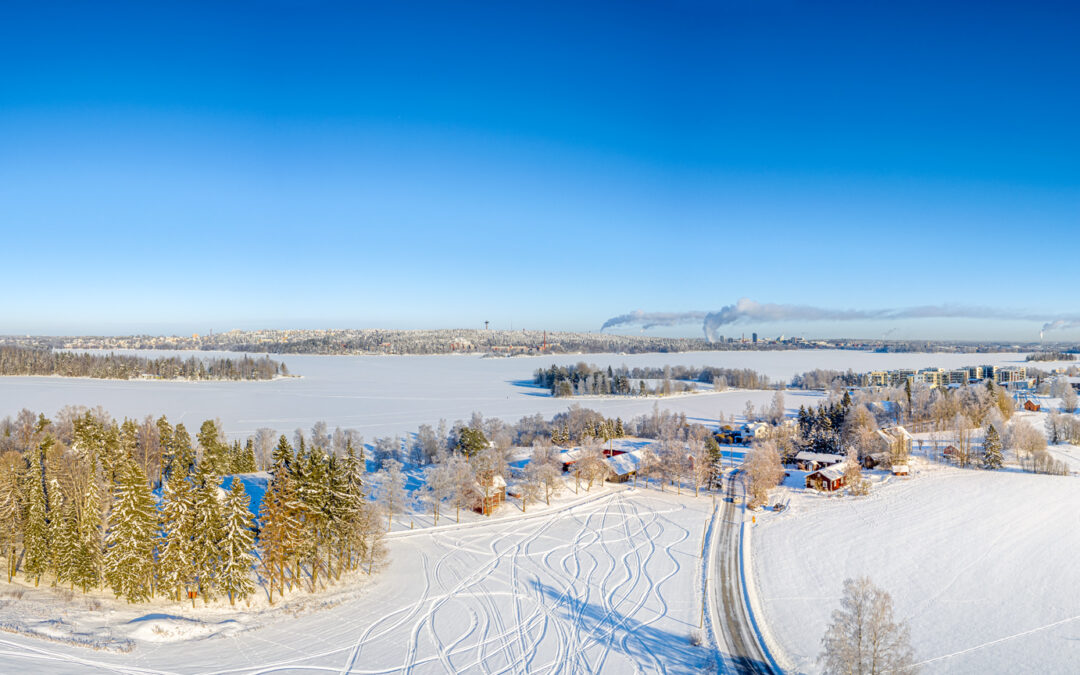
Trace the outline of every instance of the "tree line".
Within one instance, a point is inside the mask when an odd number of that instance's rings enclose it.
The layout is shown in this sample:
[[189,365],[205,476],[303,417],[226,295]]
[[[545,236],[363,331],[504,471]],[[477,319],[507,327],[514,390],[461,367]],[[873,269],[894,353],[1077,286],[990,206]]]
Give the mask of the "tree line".
[[556,397],[571,397],[577,395],[638,396],[660,396],[697,391],[694,382],[711,384],[717,392],[732,387],[751,389],[765,389],[770,387],[769,377],[749,369],[675,366],[629,368],[624,365],[617,368],[608,365],[606,369],[580,362],[569,366],[553,365],[546,369],[537,369],[532,376],[535,385],[546,388]]
[[15,346],[0,346],[0,376],[45,376],[82,377],[125,380],[137,378],[203,380],[266,380],[289,374],[286,366],[267,357],[253,358],[245,355],[234,358],[188,358],[170,357],[150,358],[112,353],[100,354]]
[[316,589],[366,561],[372,567],[378,555],[381,530],[375,526],[374,511],[365,491],[363,451],[348,445],[343,455],[333,455],[322,445],[302,445],[295,450],[283,435],[274,450],[271,475],[256,522],[243,482],[235,476],[226,489],[222,486],[223,475],[254,471],[253,444],[226,444],[215,421],[203,423],[195,444],[181,423],[173,426],[163,416],[154,423],[159,460],[148,464],[147,429],[130,420],[119,422],[103,414],[86,411],[56,424],[39,413],[30,426],[7,424],[0,430],[5,448],[0,457],[0,556],[4,557],[9,582],[17,573],[38,585],[43,579],[86,592],[104,587],[131,602],[145,602],[154,597],[244,600],[262,586],[272,600],[292,588]]

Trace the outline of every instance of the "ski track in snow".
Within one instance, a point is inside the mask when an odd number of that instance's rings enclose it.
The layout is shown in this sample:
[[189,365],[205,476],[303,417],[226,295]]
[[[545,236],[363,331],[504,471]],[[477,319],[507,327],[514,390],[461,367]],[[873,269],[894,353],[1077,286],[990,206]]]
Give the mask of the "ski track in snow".
[[432,532],[390,541],[392,558],[367,591],[355,599],[309,615],[282,620],[220,638],[138,646],[131,654],[105,654],[13,636],[0,639],[0,671],[69,672],[73,670],[141,675],[168,673],[223,675],[309,671],[364,674],[470,672],[501,675],[606,672],[696,673],[710,658],[708,650],[689,647],[698,559],[692,531],[712,507],[707,499],[619,487],[598,498],[544,517],[494,522],[474,528]]

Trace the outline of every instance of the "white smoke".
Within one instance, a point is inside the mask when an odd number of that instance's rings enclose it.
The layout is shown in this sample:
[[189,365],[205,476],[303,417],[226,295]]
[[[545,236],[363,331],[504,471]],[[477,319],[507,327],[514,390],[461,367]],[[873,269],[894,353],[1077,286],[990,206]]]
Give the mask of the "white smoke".
[[1062,316],[1053,318],[1028,312],[949,304],[899,308],[873,309],[832,309],[802,305],[762,303],[743,297],[735,303],[713,312],[650,312],[637,311],[611,318],[604,323],[601,330],[616,326],[629,325],[640,326],[645,329],[657,326],[670,326],[701,321],[706,340],[715,341],[722,326],[752,322],[893,320],[928,318],[958,318],[1045,321],[1039,337],[1046,331],[1080,327],[1080,315]]

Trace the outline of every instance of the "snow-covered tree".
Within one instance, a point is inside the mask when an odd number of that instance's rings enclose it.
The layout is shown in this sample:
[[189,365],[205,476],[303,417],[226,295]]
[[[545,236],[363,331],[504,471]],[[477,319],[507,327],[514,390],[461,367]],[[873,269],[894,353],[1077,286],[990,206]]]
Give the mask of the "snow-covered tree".
[[756,442],[752,445],[744,463],[752,506],[765,504],[768,500],[768,492],[779,484],[784,472],[775,443],[769,440]]
[[1000,435],[995,426],[991,425],[987,427],[983,448],[982,462],[984,467],[992,470],[1000,468],[1003,464],[1002,443]]
[[447,462],[448,458],[444,454],[440,454],[435,457],[434,463],[428,465],[424,470],[425,480],[420,493],[420,498],[431,510],[433,516],[434,524],[437,525],[441,512],[442,505],[451,497],[454,491],[453,474],[453,467]]
[[26,505],[26,514],[23,528],[24,572],[28,577],[34,577],[36,587],[39,583],[41,576],[48,569],[50,560],[49,521],[49,513],[45,471],[45,453],[54,441],[47,437],[40,447],[33,449],[30,454],[30,465],[26,475],[24,492]]
[[408,496],[405,490],[405,476],[401,473],[402,464],[394,459],[385,459],[382,468],[375,476],[376,482],[376,502],[387,519],[387,531],[391,530],[393,517],[405,511]]
[[155,532],[158,520],[154,502],[147,479],[135,462],[130,460],[117,467],[117,482],[114,488],[113,507],[109,515],[108,530],[105,539],[104,568],[106,581],[118,597],[125,597],[130,603],[148,600],[151,594],[154,562]]
[[194,531],[194,495],[188,475],[178,469],[171,474],[163,486],[160,527],[158,587],[168,597],[180,602],[186,591],[194,589],[197,579],[191,556]]
[[220,476],[216,473],[213,466],[200,463],[194,476],[193,499],[193,522],[190,558],[197,581],[198,592],[207,602],[216,595],[220,553],[219,545],[222,535],[222,516],[219,495]]
[[914,653],[910,641],[910,632],[905,622],[894,620],[891,595],[876,586],[866,577],[845,580],[841,606],[832,613],[832,621],[822,639],[823,650],[817,659],[827,675],[870,675],[880,673],[914,673]]
[[21,480],[21,473],[25,463],[22,456],[17,451],[11,450],[0,455],[0,544],[7,563],[7,579],[9,584],[16,571],[18,549],[23,544],[24,512],[24,501]]
[[291,448],[283,435],[274,456],[278,461],[274,468],[267,490],[264,495],[260,511],[261,530],[259,540],[259,546],[262,572],[268,583],[269,601],[273,603],[275,586],[284,596],[286,582],[289,577],[289,571],[297,549],[296,536],[299,526],[296,514],[299,508],[292,479],[285,463],[291,455]]
[[220,546],[220,566],[217,581],[218,588],[229,596],[230,604],[235,604],[236,599],[244,599],[252,594],[255,589],[251,574],[255,559],[253,554],[254,536],[252,529],[252,515],[249,508],[249,498],[240,480],[234,477],[223,507],[223,525]]

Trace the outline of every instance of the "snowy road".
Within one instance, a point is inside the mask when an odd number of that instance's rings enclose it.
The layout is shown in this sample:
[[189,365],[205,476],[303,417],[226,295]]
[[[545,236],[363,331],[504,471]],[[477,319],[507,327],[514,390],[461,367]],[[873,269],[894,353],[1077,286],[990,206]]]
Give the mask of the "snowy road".
[[619,672],[698,673],[714,658],[708,649],[691,646],[690,634],[698,625],[701,530],[712,510],[711,499],[616,487],[609,495],[553,515],[402,537],[391,541],[391,560],[365,593],[335,607],[222,637],[165,644],[140,643],[131,654],[102,653],[0,633],[0,672],[237,673],[303,672],[376,673],[408,672],[549,673]]
[[742,674],[770,674],[774,672],[765,656],[753,628],[743,592],[740,541],[743,511],[732,501],[738,493],[740,472],[733,472],[728,479],[726,496],[715,516],[713,534],[717,539],[710,548],[710,599],[716,619],[715,632],[727,671]]

